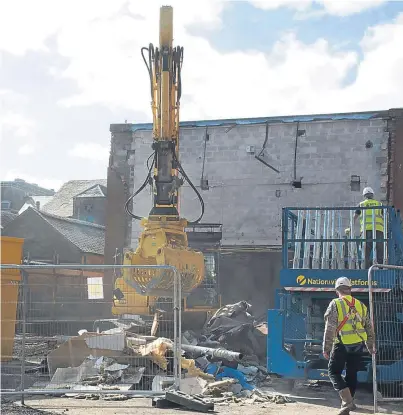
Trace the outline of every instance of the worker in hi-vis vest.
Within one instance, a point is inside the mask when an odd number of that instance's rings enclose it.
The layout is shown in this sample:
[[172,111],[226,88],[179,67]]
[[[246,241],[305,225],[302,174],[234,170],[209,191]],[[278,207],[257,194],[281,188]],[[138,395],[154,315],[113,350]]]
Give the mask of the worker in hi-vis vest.
[[[384,239],[384,230],[383,209],[369,209],[361,210],[358,208],[355,213],[354,218],[355,222],[359,216],[360,220],[361,238],[366,239]],[[374,199],[374,190],[370,187],[366,187],[363,191],[364,201],[360,202],[359,207],[382,206],[382,203]],[[365,268],[368,269],[372,265],[371,263],[373,247],[373,242],[370,241],[365,243]],[[383,241],[379,242],[376,242],[376,260],[378,264],[382,264],[384,259],[383,246]],[[376,232],[373,232],[374,223]],[[364,215],[365,217],[365,224],[364,221]]]
[[[337,278],[335,288],[338,298],[331,301],[324,315],[325,321],[325,329],[323,341],[323,354],[325,358],[329,360],[328,369],[329,376],[334,388],[339,394],[342,401],[341,408],[338,414],[348,414],[356,409],[354,402],[354,397],[357,385],[357,374],[362,354],[365,350],[365,346],[371,354],[375,353],[375,346],[374,341],[375,337],[368,310],[364,304],[351,296],[351,283],[349,279],[345,277]],[[346,374],[343,379],[342,372],[346,368]]]

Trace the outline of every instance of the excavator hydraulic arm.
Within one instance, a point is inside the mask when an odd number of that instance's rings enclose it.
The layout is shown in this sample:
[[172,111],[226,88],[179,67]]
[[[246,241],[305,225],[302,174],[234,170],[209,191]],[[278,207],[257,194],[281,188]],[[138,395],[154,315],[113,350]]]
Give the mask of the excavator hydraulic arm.
[[[129,250],[124,255],[124,264],[141,265],[170,265],[176,267],[181,275],[182,293],[185,297],[204,280],[204,257],[202,253],[189,249],[185,228],[188,223],[186,219],[180,218],[178,209],[179,199],[179,189],[185,180],[196,193],[201,203],[202,212],[199,218],[193,223],[197,223],[203,215],[204,203],[199,193],[186,174],[179,160],[179,118],[180,100],[182,91],[181,72],[183,57],[183,47],[173,47],[173,9],[169,5],[160,8],[159,45],[157,49],[151,44],[141,52],[149,74],[152,112],[153,116],[153,137],[152,152],[147,163],[152,160],[148,168],[148,175],[142,186],[128,199],[125,207],[128,214],[133,218],[141,221],[142,231],[137,249],[133,251]],[[129,269],[125,268],[121,278],[117,278],[115,285],[113,314],[131,313],[138,312],[140,304],[143,308],[151,307],[158,297],[173,297],[173,271],[157,269]],[[131,211],[133,198],[152,181],[154,197],[153,205],[148,218],[141,218]]]

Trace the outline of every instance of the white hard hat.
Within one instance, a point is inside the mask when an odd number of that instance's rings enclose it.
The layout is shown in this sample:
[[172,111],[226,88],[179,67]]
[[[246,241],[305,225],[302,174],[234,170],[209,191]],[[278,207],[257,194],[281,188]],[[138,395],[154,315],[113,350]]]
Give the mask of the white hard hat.
[[346,277],[341,277],[337,279],[335,285],[335,289],[339,288],[340,286],[351,287],[351,281]]
[[374,194],[374,190],[370,187],[365,187],[363,191],[363,196],[367,195],[368,194]]

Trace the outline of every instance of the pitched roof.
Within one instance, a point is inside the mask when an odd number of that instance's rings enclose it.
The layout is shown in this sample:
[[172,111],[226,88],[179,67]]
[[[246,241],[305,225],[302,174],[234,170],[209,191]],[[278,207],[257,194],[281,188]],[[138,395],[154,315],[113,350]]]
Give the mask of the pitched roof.
[[76,198],[105,197],[106,197],[107,191],[106,187],[102,185],[98,184],[95,185],[87,189],[75,196]]
[[1,212],[1,222],[0,222],[2,230],[4,228],[18,216],[18,214],[3,210]]
[[60,216],[64,217],[68,217],[73,216],[73,207],[74,197],[96,185],[100,185],[106,187],[107,183],[107,179],[99,179],[97,180],[73,180],[65,183],[55,195],[52,200],[43,207],[43,211],[51,214]]
[[83,252],[88,253],[92,253],[100,255],[104,255],[105,235],[105,227],[100,225],[74,219],[66,218],[43,212],[44,211],[39,211],[31,207],[26,210],[32,210],[68,240],[76,246]]
[[52,200],[54,196],[31,196],[31,197],[35,203],[35,205],[38,201],[40,203],[40,207],[41,209],[48,203]]
[[53,196],[30,196],[30,197],[21,208],[18,213],[19,214],[20,214],[25,211],[28,207],[33,206],[31,207],[37,208],[37,204],[39,201],[39,210],[43,210],[44,206],[53,199]]

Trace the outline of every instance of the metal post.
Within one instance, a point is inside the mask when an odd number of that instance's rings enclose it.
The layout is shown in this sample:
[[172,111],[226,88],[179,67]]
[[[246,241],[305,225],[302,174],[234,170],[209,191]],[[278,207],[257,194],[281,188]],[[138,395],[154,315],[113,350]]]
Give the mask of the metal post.
[[329,246],[329,242],[326,241],[329,237],[329,212],[326,210],[324,213],[324,228],[323,237],[324,241],[323,243],[322,264],[322,269],[328,269],[329,267],[328,256]]
[[[332,241],[331,245],[332,249],[331,264],[331,268],[333,269],[337,269],[337,243]],[[334,239],[336,238],[335,219],[335,211],[332,211],[330,221],[331,219],[331,238]]]
[[[316,241],[314,242],[313,257],[312,268],[315,269],[319,269],[320,267],[320,242]],[[316,210],[315,215],[315,224],[314,239],[319,239],[321,234],[321,212],[318,210]]]
[[175,268],[174,273],[174,386],[176,390],[180,390],[181,372],[181,279],[180,274]]
[[177,322],[178,315],[177,300],[177,284],[178,284],[176,271],[174,274],[174,296],[173,300],[174,320],[174,332],[173,336],[174,344],[174,386],[177,391],[179,389],[178,382],[178,360],[177,337],[178,320]]
[[353,215],[353,211],[350,211],[350,237],[349,235],[350,242],[348,242],[348,265],[349,269],[354,269],[358,268],[359,270],[359,262],[356,261],[358,254],[357,246],[355,241],[351,241],[351,239],[355,239],[355,232]]
[[373,209],[371,210],[372,214],[372,239],[373,237],[372,246],[372,264],[376,264],[377,262],[377,242],[374,240],[377,239],[376,230],[375,210],[376,209]]
[[[296,239],[302,239],[303,223],[303,218],[304,220],[303,214],[301,210],[298,210],[297,217],[296,235]],[[300,258],[301,246],[302,242],[298,241],[299,242],[295,242],[294,258],[293,263],[293,268],[295,269],[300,268]]]
[[178,280],[178,318],[179,324],[178,331],[179,329],[178,338],[178,361],[179,359],[178,366],[178,389],[180,389],[181,381],[182,365],[181,367],[182,349],[181,343],[182,331],[182,293],[181,295],[182,290],[182,286],[181,275],[179,271],[175,270],[177,274]]
[[[287,208],[283,208],[282,213],[282,221],[281,225],[283,232],[283,238],[282,243],[283,247],[282,252],[282,263],[283,269],[288,269],[289,267],[288,255],[289,245],[288,238],[289,240],[288,234],[289,236],[289,212]],[[292,218],[291,220],[291,238],[295,240],[295,235],[294,230],[295,232],[294,222]]]
[[[370,318],[373,329],[375,327],[374,322],[374,309],[373,299],[372,276],[372,272],[375,268],[379,269],[377,265],[372,265],[368,271],[368,281],[369,303]],[[376,361],[376,356],[373,352],[371,356],[372,358],[372,365],[373,387],[374,410],[374,414],[376,414],[378,410],[377,393],[377,384]],[[374,342],[374,346],[376,349],[376,332],[375,335]],[[375,333],[375,328],[374,330]]]
[[386,209],[383,210],[384,224],[384,231],[383,235],[384,239],[383,254],[383,264],[387,264],[388,262],[388,218],[389,220],[388,210]]
[[366,209],[363,209],[361,213],[362,217],[361,235],[363,240],[362,244],[361,257],[361,269],[365,269],[365,265],[367,257],[367,213]]
[[309,269],[310,267],[310,254],[311,244],[309,241],[311,238],[311,212],[307,210],[306,214],[305,229],[305,235],[303,263],[303,268],[305,269]]
[[21,389],[22,393],[21,398],[21,404],[25,406],[25,399],[24,395],[25,385],[25,369],[26,367],[25,363],[26,355],[26,334],[27,304],[27,297],[26,293],[28,284],[28,276],[27,272],[23,270],[21,273],[22,279],[22,355],[21,360],[22,358],[21,365]]
[[[340,269],[345,269],[345,257],[343,251],[344,242],[339,242],[338,244],[337,242],[338,249],[337,268]],[[340,210],[338,213],[338,238],[340,238],[340,239],[345,236],[344,235],[342,223],[342,218]]]

